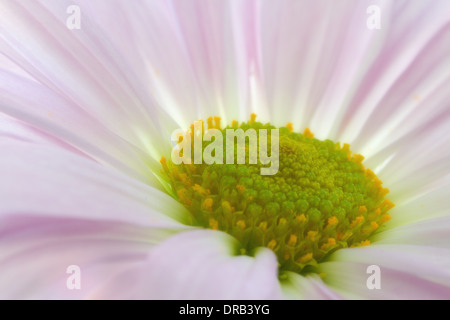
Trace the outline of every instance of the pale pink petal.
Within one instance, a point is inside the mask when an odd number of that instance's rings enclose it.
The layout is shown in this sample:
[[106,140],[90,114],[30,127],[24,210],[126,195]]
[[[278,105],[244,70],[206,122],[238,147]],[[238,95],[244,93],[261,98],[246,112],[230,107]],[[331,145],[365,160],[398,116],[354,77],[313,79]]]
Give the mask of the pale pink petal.
[[13,74],[9,72],[0,70],[0,81],[2,85],[0,91],[0,111],[14,117],[43,132],[51,138],[65,142],[101,163],[115,168],[131,176],[161,188],[160,184],[155,176],[161,168],[159,161],[155,161],[150,155],[103,126],[99,120],[92,117],[62,96],[42,85],[30,80]]
[[24,122],[11,117],[4,114],[0,112],[0,141],[13,140],[30,142],[40,144],[44,144],[48,145],[57,146],[75,153],[82,156],[88,156],[75,148],[54,136],[49,135],[42,131],[35,128]]
[[12,61],[3,54],[0,53],[0,70],[2,70],[7,71],[19,76],[35,81],[36,80],[32,77],[25,71]]
[[144,263],[124,272],[121,276],[121,281],[114,282],[98,291],[92,298],[106,296],[114,298],[151,299],[282,299],[281,289],[278,279],[277,261],[275,256],[269,249],[259,249],[253,257],[238,255],[239,248],[236,240],[225,233],[208,230],[198,230],[180,233],[168,239],[154,248],[150,253]]
[[448,196],[450,191],[450,185],[444,185],[436,184],[429,192],[425,192],[418,196],[411,196],[409,199],[405,196],[391,211],[391,221],[384,226],[387,228],[393,228],[413,222],[441,217],[449,216],[449,212],[450,200]]
[[[101,220],[48,217],[16,213],[16,216],[1,217],[0,236],[0,299],[80,299],[87,298],[98,289],[111,281],[115,281],[116,275],[144,260],[153,246],[173,234],[173,230],[155,227],[142,227],[122,222],[116,222]],[[80,268],[80,289],[74,289],[67,286],[67,282],[74,283],[69,279],[73,271],[67,272],[67,268],[74,265]]]
[[[427,246],[440,247],[450,249],[450,235],[449,231],[450,227],[450,216],[448,216],[448,204],[445,209],[445,216],[437,218],[431,218],[421,217],[425,220],[398,226],[375,235],[372,239],[378,244],[403,244]],[[424,208],[421,208],[422,213],[428,210]],[[408,208],[404,209],[409,212]]]
[[450,111],[445,114],[437,115],[435,119],[431,122],[422,126],[412,129],[410,133],[398,141],[390,145],[384,150],[378,154],[364,162],[367,167],[373,168],[379,177],[391,191],[389,196],[397,204],[407,201],[411,199],[433,191],[450,184],[450,172],[448,164],[450,160],[450,140],[447,133],[450,122]]
[[[104,167],[93,161],[57,147],[10,140],[1,142],[2,156],[0,160],[0,253],[0,298],[36,299],[87,298],[110,281],[114,281],[117,275],[139,263],[144,262],[153,245],[178,232],[190,229],[178,221],[189,219],[188,213],[178,202],[162,192],[115,171]],[[71,264],[81,267],[81,290],[69,290],[65,284],[69,276],[66,271]]]
[[[247,120],[251,111],[249,107],[252,102],[250,95],[250,82],[255,66],[251,43],[255,41],[254,26],[257,12],[257,8],[254,1],[206,1],[196,0],[191,2],[169,1],[164,1],[170,9],[170,17],[173,22],[181,50],[175,50],[176,55],[183,54],[182,58],[186,59],[190,74],[183,74],[182,82],[188,83],[195,79],[196,91],[195,101],[198,112],[197,117],[202,117],[216,114],[224,118],[224,121],[229,123],[233,120]],[[163,63],[161,73],[167,71],[173,60],[163,60],[159,58],[154,60],[157,64]],[[192,119],[192,115],[188,115],[188,119]]]
[[327,286],[320,278],[318,275],[310,275],[304,276],[293,272],[289,272],[285,274],[289,277],[281,282],[282,287],[284,296],[286,299],[317,300],[338,300],[343,299],[340,295]]
[[[327,275],[324,279],[325,283],[342,295],[348,298],[379,299],[450,299],[450,250],[442,248],[432,248],[428,246],[400,245],[373,245],[368,247],[361,248],[340,250],[333,254],[329,262],[322,263],[319,270]],[[366,282],[372,273],[368,273],[368,268],[371,264],[379,266],[381,271],[381,289],[369,289]]]
[[[348,0],[330,5],[328,1],[262,1],[258,2],[257,23],[251,31],[257,30],[256,57],[268,109],[272,110],[266,119],[281,125],[291,121],[299,131],[309,126],[317,137],[351,143],[352,150],[363,154],[367,159],[365,163],[368,167],[379,170],[382,180],[394,190],[401,186],[416,187],[427,180],[408,181],[412,173],[440,161],[444,162],[450,149],[450,144],[446,130],[449,125],[450,76],[450,2],[443,0],[434,2],[432,7],[421,1],[396,2],[376,1],[369,2]],[[381,11],[381,30],[369,30],[366,25],[368,6],[377,5]]]
[[[127,64],[133,75],[143,81],[158,103],[151,112],[158,113],[159,117],[169,116],[181,127],[187,127],[195,120],[217,115],[223,117],[225,123],[235,119],[243,120],[249,117],[249,78],[252,71],[251,56],[246,53],[253,34],[243,31],[253,28],[254,2],[202,1],[195,0],[188,3],[162,0],[164,1],[143,1],[136,5],[119,1],[114,1],[115,8],[121,7],[120,11],[111,7],[103,10],[104,5],[100,2],[83,2],[82,7],[92,16],[98,16],[96,22],[113,44],[125,56],[130,58]],[[121,28],[117,27],[119,20]],[[104,14],[98,15],[101,10]],[[168,126],[172,125],[169,120]]]
[[[111,132],[135,148],[134,153],[142,153],[138,156],[142,162],[147,161],[146,157],[158,161],[162,154],[171,148],[169,138],[161,127],[154,99],[146,86],[146,79],[132,74],[127,65],[127,61],[132,61],[133,57],[123,58],[120,46],[111,42],[112,34],[103,33],[101,26],[97,25],[96,17],[102,10],[89,11],[89,2],[85,1],[85,6],[81,5],[83,20],[82,30],[69,30],[66,26],[67,8],[74,3],[70,1],[35,1],[25,0],[0,4],[1,14],[9,17],[0,22],[2,48],[1,52],[65,102],[52,107],[60,108],[58,113],[49,110],[49,102],[45,103],[48,107],[39,109],[44,120],[49,112],[57,117],[63,112],[63,118],[53,119],[53,126],[46,126],[46,130],[58,136],[55,125],[62,127],[74,125],[67,117],[66,113],[76,113],[81,119],[77,126],[90,127],[94,120],[101,125],[101,129]],[[13,113],[10,109],[8,113],[23,120],[29,121],[31,109],[23,107]],[[115,23],[114,16],[108,22]]]
[[421,1],[410,1],[406,2],[391,2],[389,8],[383,9],[381,13],[384,20],[384,29],[374,33],[379,36],[378,40],[383,42],[382,46],[356,88],[356,93],[348,109],[341,127],[344,136],[353,137],[353,145],[367,156],[371,156],[389,145],[404,137],[417,128],[427,124],[431,125],[437,117],[448,117],[448,86],[450,79],[447,71],[450,64],[449,54],[450,4],[446,1],[436,1],[431,8]]
[[288,122],[293,122],[296,129],[311,127],[316,136],[323,138],[334,138],[332,131],[343,110],[364,67],[370,57],[370,51],[380,40],[377,35],[366,28],[365,21],[367,4],[360,1],[342,1],[330,4],[329,1],[301,1],[291,0],[274,2],[270,1],[257,1],[258,13],[255,28],[257,32],[255,55],[259,76],[263,82],[269,114],[269,120],[283,126]]
[[2,198],[0,205],[0,218],[23,215],[40,215],[48,217],[89,219],[96,219],[137,224],[147,226],[153,226],[157,225],[178,228],[183,226],[168,216],[186,222],[190,215],[184,207],[168,195],[151,187],[115,171],[102,166],[93,161],[58,148],[24,143],[1,143],[2,156],[0,160],[0,194]]

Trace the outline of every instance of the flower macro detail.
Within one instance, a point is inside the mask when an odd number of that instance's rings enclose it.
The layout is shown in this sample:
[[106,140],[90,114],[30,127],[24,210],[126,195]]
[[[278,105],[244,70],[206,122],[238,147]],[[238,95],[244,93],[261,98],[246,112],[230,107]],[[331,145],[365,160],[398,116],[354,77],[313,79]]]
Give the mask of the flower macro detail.
[[339,0],[188,0],[16,0],[0,2],[0,226],[0,299],[180,299],[184,300],[373,299],[450,299],[450,74],[450,0]]
[[[292,123],[279,129],[279,172],[273,175],[262,176],[259,172],[261,164],[228,164],[217,163],[209,164],[195,164],[191,161],[177,165],[163,158],[161,163],[178,201],[185,205],[192,215],[194,225],[226,232],[238,240],[241,246],[238,251],[243,254],[250,254],[259,247],[267,247],[276,253],[280,271],[291,271],[302,273],[314,272],[314,267],[331,253],[341,248],[364,246],[370,244],[370,236],[381,226],[391,218],[387,212],[395,205],[384,196],[389,192],[373,172],[362,165],[363,156],[352,153],[348,144],[335,143],[330,140],[319,141],[307,128],[303,134],[293,132]],[[217,116],[214,126],[212,118],[208,118],[208,128],[220,129],[225,138],[226,129],[274,129],[274,126],[255,121],[256,116],[252,115],[251,120],[239,125],[235,120],[231,127],[220,128],[220,120]],[[250,138],[245,146],[247,160],[250,153]],[[212,143],[207,141],[202,144],[203,150]],[[189,134],[193,137],[195,133],[192,125]]]

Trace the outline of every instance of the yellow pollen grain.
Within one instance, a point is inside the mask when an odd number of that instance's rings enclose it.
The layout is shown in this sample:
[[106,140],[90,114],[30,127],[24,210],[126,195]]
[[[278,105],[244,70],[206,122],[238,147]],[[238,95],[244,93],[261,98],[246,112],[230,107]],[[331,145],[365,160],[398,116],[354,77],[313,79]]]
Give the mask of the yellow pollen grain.
[[177,195],[181,202],[186,205],[190,205],[191,204],[191,200],[188,196],[187,198],[187,190],[185,189],[181,189],[177,190]]
[[327,241],[327,243],[323,244],[321,247],[322,250],[328,250],[334,246],[336,245],[336,240],[333,238],[329,238]]
[[330,218],[329,217],[328,222],[327,229],[332,228],[332,227],[337,225],[339,221],[337,217],[334,216]]
[[298,216],[297,215],[296,219],[299,224],[301,224],[306,221],[306,217],[305,214],[302,214]]
[[178,176],[180,181],[186,186],[189,187],[191,186],[191,182],[187,174],[183,173],[180,173]]
[[221,129],[221,118],[216,116],[215,118],[214,116],[215,128],[217,129]]
[[364,221],[364,217],[363,216],[359,216],[357,217],[356,217],[350,225],[351,230],[352,229],[358,226]]
[[313,138],[314,136],[314,135],[310,130],[309,128],[306,128],[304,131],[303,135],[308,138]]
[[267,223],[268,222],[264,221],[260,223],[258,227],[259,228],[264,232],[267,230]]
[[246,224],[244,220],[240,220],[236,222],[237,227],[238,227],[243,230],[246,228]]
[[277,244],[276,240],[272,239],[268,244],[267,247],[272,250],[274,250],[274,249]]
[[164,170],[167,171],[169,170],[167,165],[167,161],[165,157],[163,157],[165,156],[161,157],[160,162],[163,167]]
[[371,224],[372,229],[374,230],[378,229],[379,226],[378,223],[377,223],[374,221],[372,221]]
[[381,223],[383,223],[389,221],[391,218],[389,214],[386,214],[382,216],[380,222]]
[[389,199],[385,199],[382,205],[382,208],[386,210],[386,211],[391,209],[395,206]]
[[305,264],[310,261],[312,260],[313,256],[313,254],[312,253],[308,253],[304,255],[297,260],[297,262],[301,264]]
[[217,230],[219,229],[218,225],[218,221],[213,218],[210,218],[209,221],[209,227],[213,230]]
[[355,154],[353,157],[352,161],[359,165],[361,165],[363,160],[364,160],[364,157],[363,156],[359,154]]
[[245,190],[245,186],[241,185],[236,185],[236,189],[238,190],[240,194],[243,194]]
[[228,201],[223,201],[222,204],[222,209],[224,214],[231,214],[233,212],[233,208],[232,207]]
[[213,123],[213,117],[209,117],[207,120],[207,125],[208,129],[212,129],[214,128]]
[[212,198],[206,198],[203,203],[202,205],[202,209],[206,211],[212,212],[213,200]]
[[364,240],[366,241],[362,241],[360,244],[360,246],[369,246],[371,244],[370,240]]
[[290,121],[286,126],[287,129],[291,132],[293,132],[293,125]]
[[317,231],[308,231],[307,236],[307,238],[314,242],[315,240],[316,242],[316,237],[318,233]]
[[287,244],[289,246],[294,246],[298,243],[297,242],[298,239],[296,235],[291,234]]
[[195,184],[192,188],[193,190],[197,192],[201,195],[204,196],[208,196],[210,193],[210,191],[197,184]]

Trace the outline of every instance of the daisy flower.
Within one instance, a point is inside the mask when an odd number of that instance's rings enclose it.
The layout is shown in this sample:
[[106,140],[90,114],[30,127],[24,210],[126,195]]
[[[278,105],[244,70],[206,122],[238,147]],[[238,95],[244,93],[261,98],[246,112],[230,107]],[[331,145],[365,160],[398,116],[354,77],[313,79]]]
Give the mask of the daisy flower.
[[[446,0],[423,1],[327,0],[124,1],[17,0],[0,3],[0,298],[215,299],[383,299],[450,298],[449,127],[450,121],[450,3]],[[251,165],[176,165],[169,159],[172,151],[171,133],[176,129],[187,130],[196,120],[205,120],[210,128],[280,128],[280,173],[265,177],[255,174]]]

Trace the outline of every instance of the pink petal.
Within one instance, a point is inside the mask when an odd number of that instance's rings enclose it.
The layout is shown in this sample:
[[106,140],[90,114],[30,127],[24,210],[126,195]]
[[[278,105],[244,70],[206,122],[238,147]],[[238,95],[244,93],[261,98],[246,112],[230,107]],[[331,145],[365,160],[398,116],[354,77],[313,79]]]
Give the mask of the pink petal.
[[118,221],[146,226],[153,226],[157,225],[177,228],[182,226],[168,215],[183,222],[189,219],[189,215],[184,207],[168,195],[162,192],[108,168],[102,166],[90,160],[58,148],[16,142],[1,144],[3,155],[0,159],[0,193],[2,197],[0,204],[0,218],[21,215],[28,215],[64,218],[97,219],[112,221]]
[[[36,299],[87,298],[107,283],[116,281],[116,276],[144,261],[154,245],[175,233],[190,229],[172,218],[182,221],[188,217],[186,210],[168,195],[86,158],[53,146],[10,141],[1,143],[3,155],[0,159],[0,256],[0,298]],[[81,290],[71,290],[65,285],[69,275],[66,271],[71,264],[81,267]]]
[[409,199],[406,196],[396,203],[397,205],[392,209],[391,214],[392,220],[384,226],[386,228],[395,228],[412,222],[421,221],[427,222],[425,220],[443,217],[448,217],[449,215],[448,209],[450,205],[450,200],[448,196],[450,189],[450,185],[440,185],[439,179],[436,184],[437,185],[427,187],[432,190],[426,190],[421,194],[417,196],[412,195]]
[[[73,3],[69,1],[33,1],[26,0],[1,4],[0,10],[10,18],[0,21],[0,29],[2,33],[2,53],[45,86],[24,88],[27,84],[19,83],[11,74],[4,74],[7,84],[12,77],[12,83],[6,86],[0,110],[20,119],[31,123],[35,126],[57,136],[63,131],[63,137],[79,147],[80,141],[73,140],[83,137],[85,144],[90,141],[86,136],[94,140],[95,147],[103,146],[91,132],[100,132],[100,137],[108,139],[107,146],[112,149],[114,144],[127,146],[129,156],[134,156],[135,168],[139,168],[142,175],[146,171],[141,168],[147,163],[151,164],[155,169],[162,154],[170,150],[170,140],[165,130],[161,130],[161,125],[154,99],[146,86],[147,80],[140,75],[134,76],[128,67],[127,61],[133,61],[133,57],[123,57],[121,49],[124,44],[114,44],[109,41],[112,35],[102,31],[102,27],[96,24],[96,17],[101,10],[93,10],[87,1],[81,8],[83,16],[83,31],[79,32],[66,28],[66,8]],[[27,99],[18,100],[17,87],[30,94],[29,100],[36,99],[35,95],[40,95],[42,99],[36,100],[41,107],[23,105]],[[46,96],[59,102],[54,104]],[[83,145],[87,152],[94,151]],[[108,22],[115,22],[113,15]],[[81,137],[72,137],[78,133]],[[54,116],[49,120],[49,114]],[[83,134],[85,128],[88,132]]]
[[87,156],[78,150],[54,136],[49,135],[37,129],[22,121],[15,119],[4,114],[0,113],[0,141],[6,141],[10,140],[17,141],[25,141],[40,144],[48,144],[69,150],[70,151],[76,153],[81,156]]
[[[51,139],[60,141],[70,145],[107,166],[112,166],[129,175],[161,188],[161,186],[153,172],[158,172],[161,168],[159,161],[155,161],[152,157],[115,134],[101,124],[98,119],[94,119],[85,112],[63,97],[43,86],[31,80],[0,70],[0,81],[2,85],[0,91],[0,111],[18,119],[35,128],[35,130],[44,132]],[[27,93],[24,97],[23,91]]]
[[[2,214],[0,232],[0,295],[0,299],[77,299],[90,297],[99,287],[103,287],[105,283],[114,282],[118,274],[145,260],[148,253],[154,245],[172,234],[169,230],[161,228],[141,227],[123,222],[51,217],[36,216],[24,214],[18,214],[13,217],[5,218]],[[68,266],[78,266],[81,272],[80,281],[81,286],[79,290],[68,287],[67,282],[72,273],[67,273]]]
[[[373,239],[378,244],[402,244],[426,246],[441,247],[450,249],[450,235],[449,231],[450,227],[450,216],[448,216],[448,206],[446,206],[445,212],[445,216],[437,218],[430,218],[415,222],[398,226],[375,235]],[[421,208],[421,211],[427,211],[427,209]],[[409,212],[407,208],[404,209]]]
[[[210,230],[198,230],[178,234],[161,243],[152,250],[144,263],[131,270],[124,272],[121,277],[122,281],[107,286],[98,292],[98,296],[107,295],[114,298],[152,299],[278,299],[282,297],[277,275],[277,261],[275,255],[267,249],[260,249],[254,257],[237,255],[238,244],[235,239],[224,233]],[[128,284],[126,291],[120,289]]]
[[[441,248],[431,248],[427,246],[399,245],[373,245],[369,247],[339,250],[331,257],[331,261],[320,265],[320,271],[326,273],[324,280],[330,287],[347,298],[382,299],[450,299],[450,250]],[[378,265],[381,270],[381,289],[370,290],[366,283],[371,274],[367,273],[367,268],[372,265]]]

